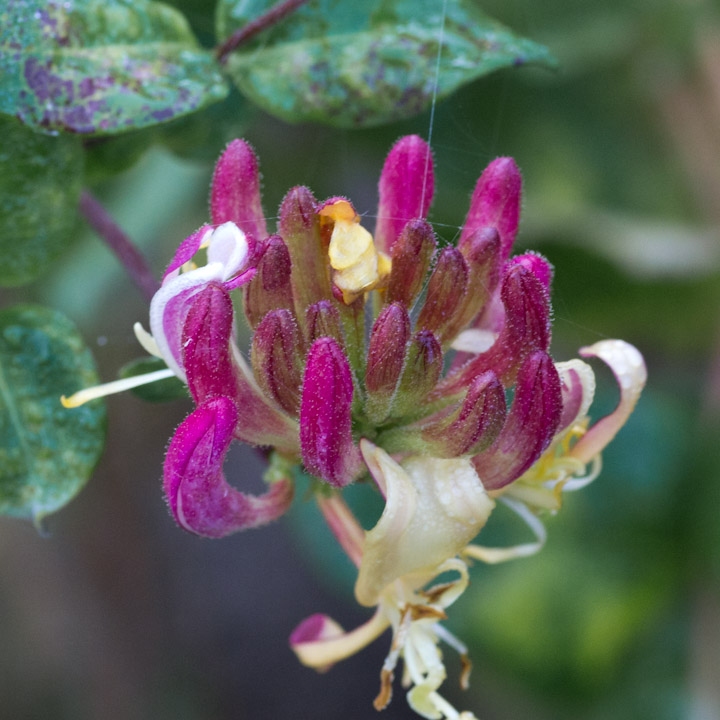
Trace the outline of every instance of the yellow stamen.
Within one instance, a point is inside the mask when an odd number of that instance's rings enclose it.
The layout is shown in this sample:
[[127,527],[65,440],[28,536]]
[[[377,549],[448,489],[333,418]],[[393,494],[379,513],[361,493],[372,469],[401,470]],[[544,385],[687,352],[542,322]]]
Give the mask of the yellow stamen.
[[75,393],[69,397],[61,396],[60,401],[64,408],[75,408],[80,406],[91,400],[117,393],[136,387],[175,376],[174,373],[170,368],[164,369],[107,383],[84,389]]
[[388,256],[376,250],[372,235],[360,225],[360,220],[349,202],[341,200],[320,209],[321,221],[334,222],[328,250],[328,257],[334,273],[334,283],[343,293],[343,301],[348,305],[364,293],[381,286],[389,275],[391,262]]

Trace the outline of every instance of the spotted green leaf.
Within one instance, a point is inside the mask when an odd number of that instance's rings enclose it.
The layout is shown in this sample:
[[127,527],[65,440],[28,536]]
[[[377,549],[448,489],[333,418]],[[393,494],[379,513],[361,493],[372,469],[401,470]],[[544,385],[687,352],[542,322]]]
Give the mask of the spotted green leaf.
[[12,118],[0,116],[0,250],[0,285],[17,285],[29,282],[41,275],[65,248],[71,240],[77,215],[76,206],[82,183],[83,155],[79,139],[65,136],[52,138],[35,133]]
[[[319,121],[346,127],[370,126],[409,117],[423,111],[431,102],[436,87],[438,99],[448,95],[461,86],[498,69],[531,63],[554,64],[546,47],[518,36],[483,13],[472,0],[448,0],[444,17],[443,3],[436,0],[370,0],[360,3],[350,0],[311,0],[287,18],[228,56],[227,68],[238,89],[266,110],[290,121]],[[276,0],[220,0],[217,15],[218,37],[225,38],[272,6]]]
[[15,115],[28,125],[40,131],[62,131],[87,134],[111,134],[153,125],[190,113],[225,97],[227,88],[212,53],[199,47],[182,13],[162,3],[149,0],[6,0],[0,8],[0,112]]
[[101,453],[105,432],[105,408],[103,401],[94,401],[76,409],[64,409],[59,397],[98,383],[92,357],[74,325],[58,311],[38,306],[20,305],[0,312],[0,513],[39,521],[42,517],[59,509],[75,496],[87,481]]

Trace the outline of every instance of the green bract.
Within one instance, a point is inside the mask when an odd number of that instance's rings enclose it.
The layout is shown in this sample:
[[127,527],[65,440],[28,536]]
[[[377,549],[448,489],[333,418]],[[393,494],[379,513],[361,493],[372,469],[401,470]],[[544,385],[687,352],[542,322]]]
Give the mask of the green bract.
[[92,357],[75,327],[66,317],[56,311],[38,306],[20,305],[0,312],[0,513],[37,520],[61,508],[84,486],[101,453],[105,434],[105,403],[96,401],[77,409],[68,410],[61,406],[60,396],[98,382]]
[[32,132],[13,119],[0,117],[0,214],[0,285],[17,285],[29,282],[39,276],[66,247],[71,238],[77,215],[76,206],[81,187],[83,163],[83,152],[78,138],[66,137],[51,138]]
[[225,97],[227,88],[211,52],[199,47],[184,18],[179,12],[162,3],[142,0],[8,0],[0,12],[0,75],[4,79],[0,95],[0,112],[15,115],[34,129],[51,132],[60,131],[88,134],[111,134],[153,125],[190,113]]
[[[349,0],[312,0],[281,22],[228,56],[228,71],[239,89],[267,111],[291,121],[319,121],[346,127],[370,126],[409,117],[422,111],[430,105],[437,80],[437,98],[445,97],[464,84],[501,68],[533,63],[554,64],[546,47],[519,37],[483,13],[470,0],[448,0],[444,20],[442,3],[432,0],[376,0],[360,3]],[[275,0],[219,0],[217,16],[217,37],[225,38],[268,10]],[[442,36],[442,50],[437,74],[438,48]]]

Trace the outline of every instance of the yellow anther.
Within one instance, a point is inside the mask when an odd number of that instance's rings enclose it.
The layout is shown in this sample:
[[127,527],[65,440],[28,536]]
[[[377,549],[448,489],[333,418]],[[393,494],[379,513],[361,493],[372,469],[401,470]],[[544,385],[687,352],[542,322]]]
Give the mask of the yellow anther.
[[333,279],[335,285],[342,291],[344,303],[349,304],[364,293],[381,286],[389,275],[391,260],[387,255],[378,252],[375,248],[372,235],[360,225],[360,219],[349,202],[343,199],[322,208],[319,212],[322,222],[333,222],[333,227],[328,252],[328,256],[331,267],[335,271]]

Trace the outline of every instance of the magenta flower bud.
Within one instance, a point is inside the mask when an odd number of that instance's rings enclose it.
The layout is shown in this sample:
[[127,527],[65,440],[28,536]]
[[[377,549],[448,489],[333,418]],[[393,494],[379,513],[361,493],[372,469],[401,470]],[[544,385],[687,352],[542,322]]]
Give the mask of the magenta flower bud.
[[406,347],[411,331],[410,321],[407,311],[401,303],[393,303],[383,309],[373,327],[369,344],[365,381],[367,391],[366,414],[375,423],[381,423],[389,414],[391,403],[402,373],[406,351]]
[[389,254],[403,229],[409,220],[426,217],[434,192],[434,180],[431,148],[417,134],[401,138],[396,142],[387,157],[380,178],[378,215],[375,233],[375,242],[378,249]]
[[476,375],[487,370],[493,370],[507,388],[513,384],[520,366],[528,355],[537,350],[547,351],[550,343],[550,308],[548,295],[542,283],[523,264],[507,264],[501,291],[501,296],[504,308],[504,320],[500,334],[489,350],[474,357],[445,378],[438,388],[443,395],[453,394],[460,391]]
[[314,475],[337,487],[341,487],[351,482],[362,466],[361,456],[353,441],[351,430],[351,410],[353,394],[353,383],[349,364],[337,341],[326,337],[315,341],[310,349],[307,359],[303,384],[300,414],[300,434],[302,458],[307,470]]
[[338,345],[342,348],[344,347],[344,339],[341,319],[337,307],[328,300],[324,300],[310,306],[307,311],[306,316],[306,322],[309,341],[311,343],[321,337],[330,337],[337,341]]
[[435,386],[439,379],[443,365],[443,355],[440,343],[430,331],[423,330],[413,336],[408,347],[405,363],[397,392],[393,401],[392,414],[395,418],[416,413]]
[[407,223],[392,248],[392,266],[386,296],[387,302],[401,302],[406,308],[411,308],[421,291],[434,254],[436,249],[436,242],[432,228],[425,220],[417,219]]
[[258,241],[262,241],[267,235],[266,225],[261,202],[260,177],[257,158],[249,144],[243,140],[236,139],[230,143],[217,162],[214,172],[211,193],[211,215],[213,224],[217,225],[231,221]]
[[265,398],[237,362],[231,350],[231,340],[233,321],[232,301],[227,291],[220,285],[209,285],[195,297],[186,319],[183,331],[183,360],[186,371],[188,386],[196,403],[200,404],[213,397],[224,396],[232,397],[236,402],[239,419],[235,431],[235,438],[254,445],[273,445],[284,452],[291,454],[298,453],[297,423]]
[[277,309],[268,313],[256,329],[252,345],[252,364],[256,380],[265,394],[273,399],[290,415],[297,416],[300,402],[300,388],[302,377],[302,363],[300,355],[300,336],[292,313],[286,309]]
[[520,209],[522,180],[519,169],[512,158],[501,157],[491,162],[479,178],[472,196],[470,207],[458,246],[462,248],[476,231],[488,226],[496,228],[500,236],[501,244],[501,256],[504,260],[509,256],[518,228]]
[[504,390],[501,384],[492,372],[485,372],[472,381],[462,402],[455,410],[437,419],[429,418],[429,422],[423,425],[421,436],[426,453],[437,457],[451,458],[478,453],[490,446],[500,433],[505,419],[506,409]]
[[233,397],[236,389],[236,377],[231,356],[228,349],[233,322],[233,306],[229,294],[222,286],[213,284],[206,287],[195,296],[184,324],[182,337],[183,359],[188,379],[188,387],[195,401],[199,404],[212,397],[223,396]]
[[429,281],[425,301],[417,321],[417,328],[431,330],[442,344],[452,339],[447,332],[455,323],[456,313],[463,303],[467,291],[469,272],[467,264],[460,251],[455,248],[447,247],[441,253]]
[[497,490],[507,485],[524,473],[540,456],[549,445],[559,425],[562,409],[561,383],[553,361],[546,352],[538,351],[533,353],[525,360],[519,373],[512,405],[506,421],[497,439],[489,449],[473,458],[473,464],[486,490]]
[[251,327],[256,328],[264,316],[272,310],[279,308],[293,309],[293,301],[291,279],[291,266],[290,255],[284,242],[279,236],[273,235],[268,238],[263,247],[261,256],[257,264],[257,274],[250,283],[244,287],[244,307],[246,316]]
[[180,526],[190,532],[207,537],[219,538],[241,530],[266,524],[282,515],[289,507],[293,494],[293,487],[289,478],[278,481],[262,496],[246,495],[227,484],[222,467],[238,421],[238,412],[234,402],[228,397],[217,397],[202,404],[179,426],[168,448],[164,468],[164,488],[171,512]]
[[279,232],[289,251],[292,267],[292,285],[295,304],[296,316],[300,322],[304,322],[306,309],[309,305],[332,296],[330,272],[327,255],[327,249],[322,242],[319,219],[316,214],[318,204],[311,192],[306,187],[294,187],[285,197],[280,208]]
[[454,319],[448,328],[447,333],[448,340],[453,338],[481,313],[492,296],[499,282],[501,274],[500,239],[496,228],[485,227],[473,234],[461,249],[463,255],[468,266],[468,282],[467,291],[463,297]]
[[511,258],[508,263],[522,265],[530,271],[543,285],[549,293],[553,277],[553,267],[548,260],[538,253],[530,252],[529,253]]

